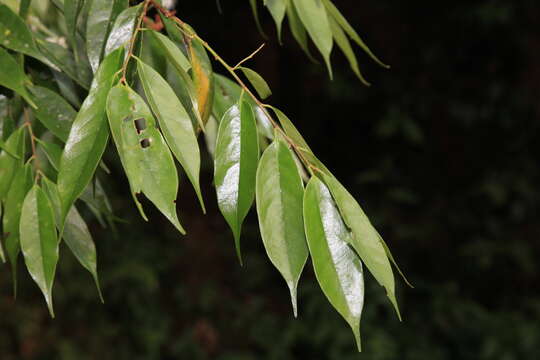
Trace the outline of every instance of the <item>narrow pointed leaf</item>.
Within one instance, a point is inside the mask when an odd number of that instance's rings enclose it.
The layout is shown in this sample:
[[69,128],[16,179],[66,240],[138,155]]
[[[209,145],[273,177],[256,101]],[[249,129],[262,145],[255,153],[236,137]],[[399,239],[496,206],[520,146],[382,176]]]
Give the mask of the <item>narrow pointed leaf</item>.
[[[0,3],[0,45],[12,50],[34,57],[41,61],[43,59],[36,46],[35,41],[28,27],[22,18],[14,12],[6,5]],[[4,71],[3,67],[0,68]]]
[[293,0],[289,0],[287,6],[286,10],[290,29],[293,36],[296,40],[302,49],[307,55],[310,60],[315,61],[309,49],[307,32],[299,17],[298,13],[292,1]]
[[360,321],[364,300],[364,283],[362,266],[360,260],[353,250],[348,245],[351,236],[346,227],[327,187],[316,177],[312,177],[307,186],[304,196],[304,215],[305,229],[312,261],[317,279],[324,293],[332,305],[349,324],[354,334],[358,348],[360,352]]
[[123,50],[118,49],[106,57],[97,72],[88,96],[85,100],[74,121],[60,162],[60,168],[58,176],[58,189],[62,204],[62,217],[58,223],[62,223],[71,206],[77,198],[84,190],[90,181],[99,163],[106,146],[109,134],[105,108],[107,96],[114,79],[114,75],[121,66]]
[[267,83],[262,76],[253,70],[245,67],[240,67],[240,68],[249,81],[255,89],[262,100],[270,96],[272,93]]
[[138,14],[141,9],[141,5],[130,7],[121,12],[116,19],[108,37],[105,47],[104,57],[121,46],[127,46],[135,28]]
[[159,73],[141,61],[138,61],[138,70],[145,93],[152,109],[156,115],[167,143],[175,156],[183,167],[195,190],[199,199],[202,208],[205,209],[200,189],[199,181],[200,165],[200,151],[191,120],[187,112],[171,88]]
[[38,108],[34,110],[34,114],[41,123],[57,137],[64,142],[67,140],[71,126],[77,114],[77,113],[69,103],[61,96],[48,88],[37,86],[33,86],[29,88],[34,102]]
[[43,150],[49,162],[56,171],[60,170],[59,169],[63,148],[58,145],[54,143],[42,141],[43,140],[38,140],[40,146]]
[[24,137],[26,129],[21,127],[16,132],[12,133],[6,142],[6,147],[10,152],[19,156],[19,159],[16,158],[4,151],[0,153],[0,201],[4,201],[18,168],[22,166],[24,145]]
[[324,175],[324,179],[330,190],[336,202],[344,221],[351,230],[353,235],[350,242],[366,266],[381,286],[385,287],[387,295],[394,307],[399,318],[401,319],[395,295],[395,282],[391,266],[383,245],[379,239],[379,235],[356,200],[352,196],[333,176]]
[[262,239],[267,253],[274,266],[280,271],[290,289],[294,315],[297,316],[297,285],[308,256],[308,250],[304,230],[302,207],[304,190],[302,180],[298,172],[292,153],[282,141],[274,141],[264,152],[259,163],[256,179],[256,202]]
[[214,178],[217,193],[218,205],[222,214],[231,228],[234,236],[237,254],[241,263],[240,236],[242,223],[254,200],[256,172],[259,154],[257,128],[251,107],[245,100],[238,105],[234,105],[226,112],[221,121],[219,127],[215,153]]
[[253,16],[255,20],[256,25],[259,32],[264,38],[266,38],[266,34],[264,32],[260,22],[259,14],[258,9],[257,0],[248,0],[250,1],[250,5],[252,12]]
[[[71,45],[72,49],[76,50],[77,46],[77,26],[79,15],[84,3],[84,0],[64,0],[64,15],[66,28],[67,32],[67,36]],[[74,53],[77,54],[77,52]]]
[[127,5],[127,0],[92,0],[89,10],[87,22],[86,35],[86,46],[88,58],[93,72],[96,72],[101,61],[103,54],[109,31],[113,25],[116,18],[121,11],[124,10]]
[[24,85],[30,82],[19,65],[9,53],[0,47],[0,85],[10,89],[22,96],[34,109],[36,106],[31,99],[30,95]]
[[326,11],[324,6],[321,0],[292,0],[300,18],[312,40],[321,53],[326,64],[331,78],[332,78],[332,71],[330,63],[330,54],[332,50],[333,43],[332,34]]
[[20,222],[20,241],[22,250],[27,268],[30,274],[41,290],[47,303],[51,316],[54,317],[54,313],[52,299],[52,290],[58,258],[58,249],[59,243],[55,226],[54,211],[48,198],[44,192],[37,184],[27,194],[23,204]]
[[191,64],[182,51],[178,47],[175,43],[171,41],[168,37],[160,33],[155,31],[150,30],[146,33],[148,33],[164,51],[171,62],[175,68],[179,68],[186,72],[191,69]]
[[272,16],[276,24],[278,36],[279,41],[281,42],[281,28],[283,20],[285,15],[287,4],[288,0],[264,0],[264,4],[268,9]]
[[[111,90],[107,102],[107,111],[111,132],[123,166],[126,172],[135,199],[135,193],[143,192],[182,234],[186,234],[177,217],[176,208],[176,202],[178,187],[178,177],[172,156],[163,138],[157,128],[155,120],[150,110],[141,97],[128,87],[121,85],[117,85]],[[136,121],[146,123],[143,129],[136,127]]]

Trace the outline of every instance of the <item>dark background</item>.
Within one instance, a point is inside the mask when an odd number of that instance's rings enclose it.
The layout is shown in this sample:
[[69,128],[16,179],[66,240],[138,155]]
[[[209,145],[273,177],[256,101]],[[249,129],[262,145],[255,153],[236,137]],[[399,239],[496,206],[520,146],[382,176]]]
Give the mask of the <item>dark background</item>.
[[[263,26],[269,38],[264,49],[250,64],[267,79],[274,93],[269,101],[284,110],[299,128],[315,152],[356,197],[384,237],[415,289],[408,288],[398,279],[398,298],[405,321],[399,323],[382,290],[368,274],[362,327],[363,353],[357,354],[350,329],[321,294],[308,262],[299,287],[299,319],[293,319],[287,287],[266,257],[253,211],[243,229],[244,267],[237,265],[231,233],[216,208],[209,161],[202,178],[208,213],[202,216],[188,181],[182,180],[179,212],[189,234],[182,238],[157,212],[149,211],[151,223],[140,220],[119,167],[107,179],[115,213],[130,224],[119,224],[117,236],[94,221],[89,224],[97,242],[100,274],[106,303],[100,304],[91,279],[64,247],[55,285],[56,320],[50,320],[40,292],[22,269],[18,301],[12,300],[9,268],[0,271],[0,359],[283,359],[430,359],[536,359],[540,353],[540,297],[538,283],[540,173],[539,169],[540,9],[539,1],[454,1],[450,2],[378,0],[361,1],[334,1],[375,52],[393,68],[384,71],[357,50],[363,73],[374,85],[370,88],[361,85],[338,50],[333,53],[335,80],[330,82],[323,66],[311,63],[292,39],[285,23],[282,47],[276,40],[274,24],[267,11],[261,8]],[[265,41],[257,31],[247,1],[223,1],[220,15],[213,0],[201,1],[180,1],[178,16],[193,25],[230,64],[240,60]]]

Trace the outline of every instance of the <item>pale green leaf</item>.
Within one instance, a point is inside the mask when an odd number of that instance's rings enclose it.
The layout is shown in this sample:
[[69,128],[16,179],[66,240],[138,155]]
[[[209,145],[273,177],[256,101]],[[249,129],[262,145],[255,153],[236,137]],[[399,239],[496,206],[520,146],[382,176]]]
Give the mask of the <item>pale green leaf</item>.
[[264,0],[264,4],[268,9],[272,16],[276,24],[278,36],[279,41],[281,42],[281,28],[283,20],[285,15],[287,4],[290,0]]
[[85,100],[74,121],[61,159],[58,177],[58,189],[62,203],[62,217],[58,223],[63,222],[75,200],[84,190],[92,178],[107,144],[109,134],[105,108],[108,93],[113,84],[115,73],[120,69],[123,58],[123,49],[118,49],[106,57],[97,72],[88,96]]
[[289,26],[292,34],[302,49],[313,62],[314,60],[309,49],[307,32],[299,17],[298,13],[292,1],[293,0],[288,0],[286,12],[287,14]]
[[153,111],[157,117],[162,131],[167,142],[173,153],[183,167],[195,190],[199,199],[203,212],[205,210],[199,184],[200,162],[200,152],[197,140],[190,117],[172,89],[162,77],[159,73],[141,61],[138,61],[138,70],[144,89],[147,98]]
[[241,264],[240,237],[242,223],[254,200],[256,174],[259,152],[257,129],[251,106],[245,101],[241,101],[241,103],[233,105],[225,114],[220,123],[216,145],[214,167],[214,179],[217,193],[218,205],[222,214],[231,228],[234,236],[237,254]]
[[308,250],[304,230],[302,207],[303,199],[303,184],[291,151],[282,141],[274,141],[265,151],[260,160],[256,177],[256,201],[259,224],[264,245],[269,258],[285,279],[290,291],[294,315],[297,316],[297,285],[308,256]]
[[351,236],[344,223],[328,189],[317,177],[312,177],[306,188],[303,206],[305,229],[312,261],[317,279],[325,295],[333,306],[347,322],[353,331],[359,352],[361,348],[360,337],[360,321],[364,300],[364,283],[362,266],[359,258],[349,246]]
[[38,185],[35,185],[27,194],[23,203],[20,221],[20,242],[22,251],[28,271],[41,290],[47,303],[51,316],[54,317],[54,313],[52,299],[52,289],[59,255],[58,252],[59,241],[55,226],[54,212],[48,197]]
[[249,81],[255,89],[262,100],[270,96],[272,93],[267,83],[262,76],[253,70],[245,67],[240,67],[240,68]]
[[136,200],[135,194],[142,192],[175,226],[183,235],[185,232],[177,218],[176,207],[176,202],[178,187],[178,179],[174,161],[165,141],[158,130],[155,120],[150,110],[142,98],[131,89],[124,85],[117,85],[111,90],[107,102],[107,112],[112,135],[122,163],[127,175],[134,198]]

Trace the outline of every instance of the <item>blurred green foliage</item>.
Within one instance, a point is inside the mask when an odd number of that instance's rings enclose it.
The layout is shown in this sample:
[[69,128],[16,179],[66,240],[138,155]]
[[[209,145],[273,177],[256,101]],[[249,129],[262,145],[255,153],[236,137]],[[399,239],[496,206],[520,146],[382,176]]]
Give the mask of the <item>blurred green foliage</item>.
[[[363,354],[356,353],[353,338],[347,326],[319,291],[309,262],[299,286],[299,320],[292,317],[286,285],[267,260],[260,239],[254,214],[249,214],[244,232],[245,266],[240,269],[235,258],[232,237],[214,205],[202,216],[186,178],[182,182],[179,207],[189,235],[181,238],[157,212],[149,212],[152,223],[142,223],[130,199],[127,184],[116,158],[105,159],[113,171],[108,177],[113,206],[117,215],[129,223],[118,223],[116,231],[91,221],[91,230],[98,241],[98,263],[106,303],[101,305],[90,277],[64,247],[55,288],[57,318],[51,321],[38,290],[20,267],[21,282],[17,302],[12,299],[10,276],[7,266],[0,273],[0,359],[26,359],[237,359],[367,359],[372,360],[535,359],[540,351],[540,291],[538,285],[540,166],[538,92],[540,88],[540,32],[536,17],[540,10],[538,1],[457,1],[449,3],[382,1],[351,2],[335,1],[377,54],[393,66],[391,71],[380,70],[361,53],[364,72],[374,86],[365,89],[353,76],[340,54],[333,58],[336,79],[330,83],[323,67],[309,62],[287,32],[282,48],[276,43],[272,19],[264,13],[263,26],[272,37],[264,51],[253,61],[253,67],[267,79],[274,93],[270,101],[288,112],[319,156],[360,201],[381,232],[416,289],[407,289],[401,281],[397,291],[405,322],[398,323],[380,287],[367,275],[366,303],[362,323]],[[214,2],[180,2],[178,10],[231,62],[244,57],[262,41],[250,16],[248,3],[222,4],[224,14],[217,14]],[[203,180],[206,204],[216,204],[207,164]]]

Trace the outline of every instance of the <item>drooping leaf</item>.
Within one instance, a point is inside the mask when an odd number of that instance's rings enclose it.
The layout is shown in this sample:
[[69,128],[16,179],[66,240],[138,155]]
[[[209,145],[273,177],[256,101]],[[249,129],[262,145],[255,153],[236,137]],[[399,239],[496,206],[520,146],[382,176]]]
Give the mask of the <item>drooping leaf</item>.
[[99,222],[102,227],[106,227],[106,223],[104,217],[112,224],[112,219],[113,215],[112,211],[112,207],[109,200],[104,188],[103,187],[100,180],[96,177],[95,177],[92,183],[88,184],[84,191],[80,196],[80,198],[87,206]]
[[245,100],[240,103],[233,105],[225,114],[220,123],[217,140],[214,167],[214,179],[217,193],[218,205],[222,214],[231,228],[234,236],[237,254],[241,264],[240,237],[242,223],[253,202],[255,191],[256,172],[259,155],[258,138],[256,124],[251,107]]
[[360,320],[364,299],[364,283],[362,265],[359,258],[349,246],[351,236],[344,223],[328,189],[317,177],[312,177],[306,188],[303,207],[305,230],[316,277],[324,293],[330,302],[352,328],[359,352],[361,348],[360,337]]
[[330,17],[329,19],[334,39],[339,48],[340,48],[349,62],[351,68],[363,84],[370,86],[370,84],[363,76],[360,71],[356,57],[352,48],[349,40],[337,22],[334,18]]
[[41,123],[57,137],[64,142],[67,140],[72,123],[77,113],[69,103],[61,96],[48,88],[37,86],[33,86],[29,88],[34,102],[38,108],[34,110],[34,114]]
[[401,319],[395,295],[395,282],[391,266],[383,245],[379,239],[379,235],[357,202],[347,190],[331,175],[324,175],[323,177],[331,192],[334,198],[345,223],[351,230],[353,235],[350,240],[350,244],[356,251],[366,266],[381,286],[385,287],[387,295],[394,307],[399,318]]
[[311,38],[321,53],[326,64],[331,78],[332,78],[332,71],[330,61],[330,56],[333,44],[332,33],[325,8],[321,0],[292,0],[300,18]]
[[266,38],[266,34],[265,34],[261,25],[259,16],[257,0],[250,0],[250,5],[252,12],[253,16],[255,20],[256,25],[259,32],[264,38]]
[[[97,257],[95,245],[86,223],[74,205],[70,210],[66,219],[62,236],[65,242],[70,250],[80,263],[92,276],[94,280],[101,300],[103,301],[97,270]],[[53,207],[56,218],[61,217],[61,204],[56,185],[45,177],[42,181],[43,189],[49,198]]]
[[287,7],[286,11],[288,19],[289,26],[292,34],[300,46],[302,50],[306,53],[309,59],[314,60],[309,49],[307,32],[299,17],[298,13],[292,1],[292,0],[287,1]]
[[198,144],[190,117],[171,88],[159,73],[141,61],[138,61],[138,70],[145,93],[152,109],[159,121],[162,131],[167,142],[173,153],[183,167],[195,190],[199,199],[202,208],[205,209],[200,189],[199,181],[200,163],[200,153]]
[[164,140],[156,126],[156,122],[150,110],[141,97],[125,85],[117,85],[111,90],[107,102],[107,112],[112,135],[122,163],[127,175],[134,198],[136,200],[135,194],[143,192],[182,234],[186,233],[178,221],[175,204],[178,190],[178,177],[172,156]]
[[185,73],[191,69],[191,64],[179,47],[172,42],[168,37],[160,33],[155,31],[149,30],[147,33],[156,41],[166,54],[169,60],[174,67],[183,70]]
[[126,9],[121,12],[116,19],[108,37],[105,48],[104,56],[106,56],[119,47],[127,45],[132,35],[135,28],[138,15],[142,5],[137,5]]
[[19,156],[19,159],[16,158],[4,151],[0,152],[0,201],[4,201],[15,175],[17,168],[21,167],[23,162],[24,136],[26,129],[22,127],[12,133],[6,142],[5,146],[11,153]]
[[102,59],[109,31],[113,25],[115,20],[119,13],[127,7],[127,0],[92,0],[90,6],[87,20],[86,37],[86,46],[88,58],[93,72],[96,72]]
[[253,70],[245,67],[240,67],[240,68],[249,81],[255,89],[262,100],[270,96],[272,93],[267,83],[262,76]]
[[88,96],[85,100],[72,125],[61,160],[57,183],[62,205],[62,217],[58,223],[62,223],[74,202],[83,191],[90,181],[99,163],[106,146],[109,134],[105,108],[107,96],[114,80],[114,75],[120,68],[123,58],[123,49],[118,49],[107,56],[96,73],[93,83]]
[[44,192],[38,185],[34,185],[25,198],[22,208],[20,223],[20,242],[22,251],[28,271],[41,290],[47,303],[51,316],[54,317],[54,313],[52,299],[52,289],[59,255],[58,250],[59,243],[55,226],[54,211],[48,198]]
[[287,2],[291,0],[264,0],[264,4],[268,9],[272,16],[276,24],[277,32],[279,41],[281,42],[281,29],[282,23],[286,12]]
[[65,23],[67,31],[67,37],[70,43],[76,57],[78,53],[76,50],[78,46],[77,41],[77,26],[79,15],[84,3],[84,0],[64,0],[64,13]]
[[31,188],[33,183],[32,164],[28,164],[18,168],[14,176],[17,181],[13,181],[6,198],[5,207],[5,212],[3,218],[3,227],[6,237],[4,243],[7,255],[11,265],[14,291],[16,295],[17,283],[17,260],[20,249],[20,239],[19,228],[22,205],[27,193]]
[[9,53],[0,47],[0,85],[10,89],[22,96],[34,109],[36,106],[32,101],[25,85],[26,84],[31,83],[19,65]]
[[308,256],[308,250],[304,230],[302,207],[303,199],[303,185],[292,154],[290,150],[282,141],[276,140],[264,152],[259,163],[256,179],[256,202],[262,239],[267,253],[274,266],[278,269],[284,278],[290,290],[294,315],[297,316],[297,285]]
[[382,67],[389,68],[389,66],[385,64],[376,56],[374,54],[364,42],[358,34],[341,13],[330,0],[322,0],[325,7],[328,13],[328,16],[334,18],[341,27],[349,36],[355,42],[377,63]]

